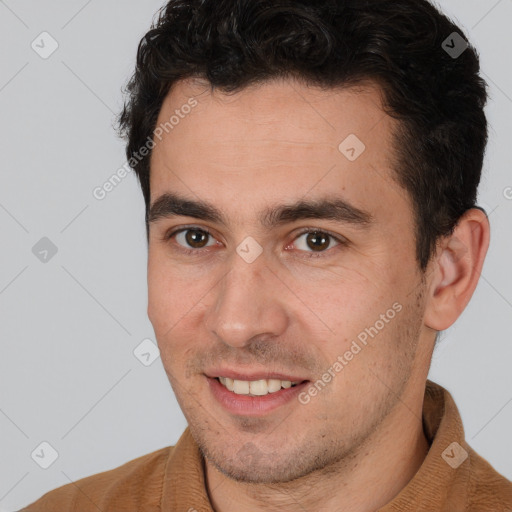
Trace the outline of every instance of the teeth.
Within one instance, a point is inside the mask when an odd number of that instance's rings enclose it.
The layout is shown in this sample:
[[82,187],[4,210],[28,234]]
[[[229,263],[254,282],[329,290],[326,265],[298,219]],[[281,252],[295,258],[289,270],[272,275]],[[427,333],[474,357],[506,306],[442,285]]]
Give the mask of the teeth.
[[228,389],[228,390],[233,391],[234,389],[234,380],[230,378],[225,378],[225,384]]
[[268,379],[268,392],[270,393],[278,391],[281,389],[281,381],[277,379]]
[[269,393],[273,393],[278,391],[282,388],[286,389],[296,385],[299,382],[283,381],[276,379],[266,379],[251,381],[234,380],[226,377],[219,377],[219,381],[229,390],[237,394],[242,395],[263,396]]
[[267,380],[260,380],[256,381],[251,381],[250,384],[249,388],[250,390],[250,394],[258,396],[262,396],[267,394],[268,393],[268,389]]
[[234,383],[233,379],[228,378],[224,377],[219,377],[220,382],[231,391],[235,390],[234,389]]
[[250,385],[249,381],[234,380],[234,387],[233,392],[236,394],[242,394],[246,395],[249,394],[250,386]]

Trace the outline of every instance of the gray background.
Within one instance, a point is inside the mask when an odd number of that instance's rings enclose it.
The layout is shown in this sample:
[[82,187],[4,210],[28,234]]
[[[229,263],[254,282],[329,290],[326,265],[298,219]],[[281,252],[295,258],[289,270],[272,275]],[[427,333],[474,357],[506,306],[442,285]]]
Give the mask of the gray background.
[[[121,87],[131,73],[137,46],[162,1],[69,0],[65,1],[0,0],[0,32],[2,55],[0,70],[1,153],[0,228],[3,244],[0,253],[0,435],[0,511],[11,511],[24,506],[51,489],[92,474],[119,466],[127,461],[176,442],[186,425],[158,358],[147,367],[132,353],[143,340],[155,338],[147,316],[146,253],[143,199],[133,172],[100,202],[91,194],[125,163],[123,143],[117,139],[111,125],[122,104]],[[512,352],[512,241],[512,187],[509,152],[512,129],[512,73],[510,64],[512,0],[444,0],[439,5],[460,23],[481,54],[484,75],[490,84],[491,100],[487,110],[491,126],[491,137],[480,192],[480,204],[488,210],[492,227],[490,251],[475,296],[454,327],[445,332],[434,357],[430,378],[449,389],[461,411],[468,442],[500,472],[512,480],[512,461],[509,437],[512,430],[512,385],[510,367]],[[45,236],[57,247],[57,254],[48,253],[44,263],[32,248]],[[45,52],[52,48],[50,39],[37,37],[46,30],[60,47],[46,60],[30,47],[34,39]],[[46,440],[58,453],[58,459],[46,470],[39,466],[52,461],[50,450],[39,445]]]

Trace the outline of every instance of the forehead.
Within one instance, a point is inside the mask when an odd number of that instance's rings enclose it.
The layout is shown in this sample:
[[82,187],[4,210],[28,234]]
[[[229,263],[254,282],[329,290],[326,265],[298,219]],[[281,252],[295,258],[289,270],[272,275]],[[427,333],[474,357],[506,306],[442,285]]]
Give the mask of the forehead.
[[[209,85],[199,81],[187,80],[177,82],[165,99],[159,114],[157,125],[163,125],[174,116],[174,127],[162,136],[182,135],[211,146],[236,144],[237,147],[252,144],[280,141],[298,145],[317,144],[334,147],[349,134],[356,133],[363,139],[377,134],[383,135],[394,123],[383,111],[381,101],[381,90],[377,85],[370,83],[356,87],[323,88],[308,86],[291,79],[276,79],[229,93],[216,89],[212,91]],[[187,108],[192,99],[197,104],[191,109]]]
[[190,197],[196,196],[206,200],[209,193],[219,200],[231,198],[233,212],[247,209],[247,204],[280,203],[337,191],[348,194],[356,205],[396,209],[398,198],[407,209],[408,197],[392,178],[394,155],[392,137],[396,124],[383,110],[380,88],[370,83],[360,87],[329,89],[309,86],[290,80],[275,80],[252,86],[230,94],[212,88],[203,82],[188,80],[178,82],[166,97],[158,117],[157,127],[164,127],[152,153],[150,183],[152,204],[164,191],[177,191]]

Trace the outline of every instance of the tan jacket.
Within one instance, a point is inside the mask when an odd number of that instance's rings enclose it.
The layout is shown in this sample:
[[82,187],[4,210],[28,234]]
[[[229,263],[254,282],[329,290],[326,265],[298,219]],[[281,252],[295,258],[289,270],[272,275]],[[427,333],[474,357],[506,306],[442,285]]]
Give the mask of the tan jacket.
[[[22,511],[25,512],[213,512],[206,492],[202,457],[187,427],[175,447],[166,447],[128,462],[117,468],[84,478],[51,491]],[[423,411],[423,423],[426,436],[430,444],[430,450],[419,470],[405,488],[378,512],[463,512],[512,512],[512,483],[498,473],[465,443],[462,422],[456,406],[449,392],[431,381],[427,381]]]

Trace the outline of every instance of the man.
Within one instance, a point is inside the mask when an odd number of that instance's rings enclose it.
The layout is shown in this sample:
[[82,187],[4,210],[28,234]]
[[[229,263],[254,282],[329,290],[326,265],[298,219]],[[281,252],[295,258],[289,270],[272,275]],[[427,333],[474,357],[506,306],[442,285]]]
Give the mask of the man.
[[512,485],[467,445],[458,411],[449,393],[426,378],[438,333],[456,322],[475,290],[489,243],[489,221],[475,202],[487,137],[485,84],[479,75],[478,57],[459,29],[425,0],[294,0],[171,0],[139,46],[136,71],[128,87],[129,97],[120,118],[121,133],[128,137],[127,156],[140,181],[145,200],[148,238],[148,314],[154,328],[164,367],[189,426],[177,444],[49,492],[25,510],[30,511],[290,511],[512,511]]

